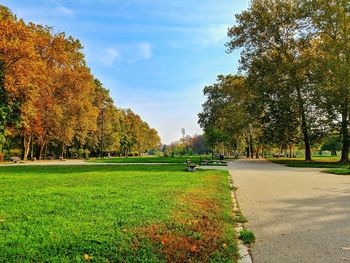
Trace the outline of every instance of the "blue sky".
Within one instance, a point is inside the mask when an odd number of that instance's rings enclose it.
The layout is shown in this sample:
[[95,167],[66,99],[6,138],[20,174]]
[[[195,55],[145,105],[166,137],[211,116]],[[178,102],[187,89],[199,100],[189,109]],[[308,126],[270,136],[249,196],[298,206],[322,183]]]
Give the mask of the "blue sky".
[[62,31],[81,40],[88,64],[95,76],[103,82],[105,87],[111,90],[111,94],[118,107],[131,108],[153,127],[157,129],[164,143],[169,143],[181,137],[181,128],[185,128],[187,134],[202,133],[197,121],[197,115],[201,110],[201,105],[204,100],[202,93],[203,87],[214,82],[218,74],[236,73],[239,53],[227,54],[224,44],[227,40],[227,28],[234,23],[234,14],[248,7],[248,0],[178,0],[172,1],[164,0],[6,0],[0,3],[7,6],[19,17],[27,21],[53,26],[55,32]]

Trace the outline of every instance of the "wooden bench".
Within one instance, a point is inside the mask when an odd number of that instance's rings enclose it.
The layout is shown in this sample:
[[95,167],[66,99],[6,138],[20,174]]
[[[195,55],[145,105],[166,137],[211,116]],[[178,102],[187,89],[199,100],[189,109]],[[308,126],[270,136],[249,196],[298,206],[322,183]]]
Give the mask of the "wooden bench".
[[187,170],[190,172],[195,172],[197,170],[198,166],[197,164],[193,163],[192,162],[189,158],[186,163],[187,163]]

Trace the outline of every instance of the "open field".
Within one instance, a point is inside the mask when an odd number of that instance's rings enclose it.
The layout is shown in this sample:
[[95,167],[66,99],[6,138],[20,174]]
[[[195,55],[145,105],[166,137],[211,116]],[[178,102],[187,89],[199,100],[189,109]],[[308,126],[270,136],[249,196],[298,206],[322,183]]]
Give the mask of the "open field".
[[201,171],[194,173],[185,172],[185,165],[149,166],[46,166],[0,167],[0,258],[9,262],[27,261],[32,262],[72,262],[92,261],[101,262],[185,262],[191,260],[195,262],[234,262],[237,257],[234,228],[235,221],[232,214],[230,191],[227,171]]

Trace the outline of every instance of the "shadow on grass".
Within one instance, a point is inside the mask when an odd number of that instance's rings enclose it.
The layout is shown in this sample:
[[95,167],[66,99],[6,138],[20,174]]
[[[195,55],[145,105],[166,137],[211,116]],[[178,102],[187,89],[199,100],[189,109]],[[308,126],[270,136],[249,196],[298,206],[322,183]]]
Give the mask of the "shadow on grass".
[[349,167],[349,165],[347,164],[341,164],[337,162],[331,161],[315,161],[307,162],[303,160],[287,159],[283,159],[271,158],[267,160],[269,160],[273,162],[274,163],[285,165],[291,167],[313,168],[340,168],[345,169]]

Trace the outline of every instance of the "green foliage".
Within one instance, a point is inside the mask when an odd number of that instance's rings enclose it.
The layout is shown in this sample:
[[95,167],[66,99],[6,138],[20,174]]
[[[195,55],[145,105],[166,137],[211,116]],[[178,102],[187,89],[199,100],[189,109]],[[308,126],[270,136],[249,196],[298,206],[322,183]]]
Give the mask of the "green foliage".
[[70,148],[68,149],[70,150],[68,150],[71,156],[71,157],[76,158],[77,156],[77,149],[74,147]]
[[247,139],[248,141],[247,135],[250,131],[249,126],[252,122],[251,116],[248,111],[247,104],[250,98],[249,90],[247,88],[244,77],[237,75],[226,75],[228,76],[219,75],[216,83],[205,87],[203,92],[207,99],[203,105],[202,112],[198,114],[199,120],[198,122],[205,132],[206,145],[212,150],[221,145],[225,145],[229,149],[233,151],[237,150],[237,141],[241,139]]
[[323,172],[334,174],[341,175],[350,175],[350,169],[348,168],[346,169],[330,169]]
[[253,232],[245,229],[244,229],[240,231],[240,235],[239,237],[245,245],[246,244],[251,244],[255,242],[255,236]]
[[328,138],[326,142],[322,145],[321,150],[322,151],[330,151],[332,152],[332,156],[336,156],[337,154],[336,152],[342,149],[342,143],[339,137],[333,136],[332,136]]
[[90,153],[91,153],[89,149],[85,149],[84,151],[84,155],[86,159],[88,159],[90,155]]
[[10,157],[20,157],[21,155],[21,149],[11,149],[9,152]]
[[248,222],[247,218],[243,215],[241,211],[237,211],[239,212],[236,212],[235,217],[236,222],[243,224]]

